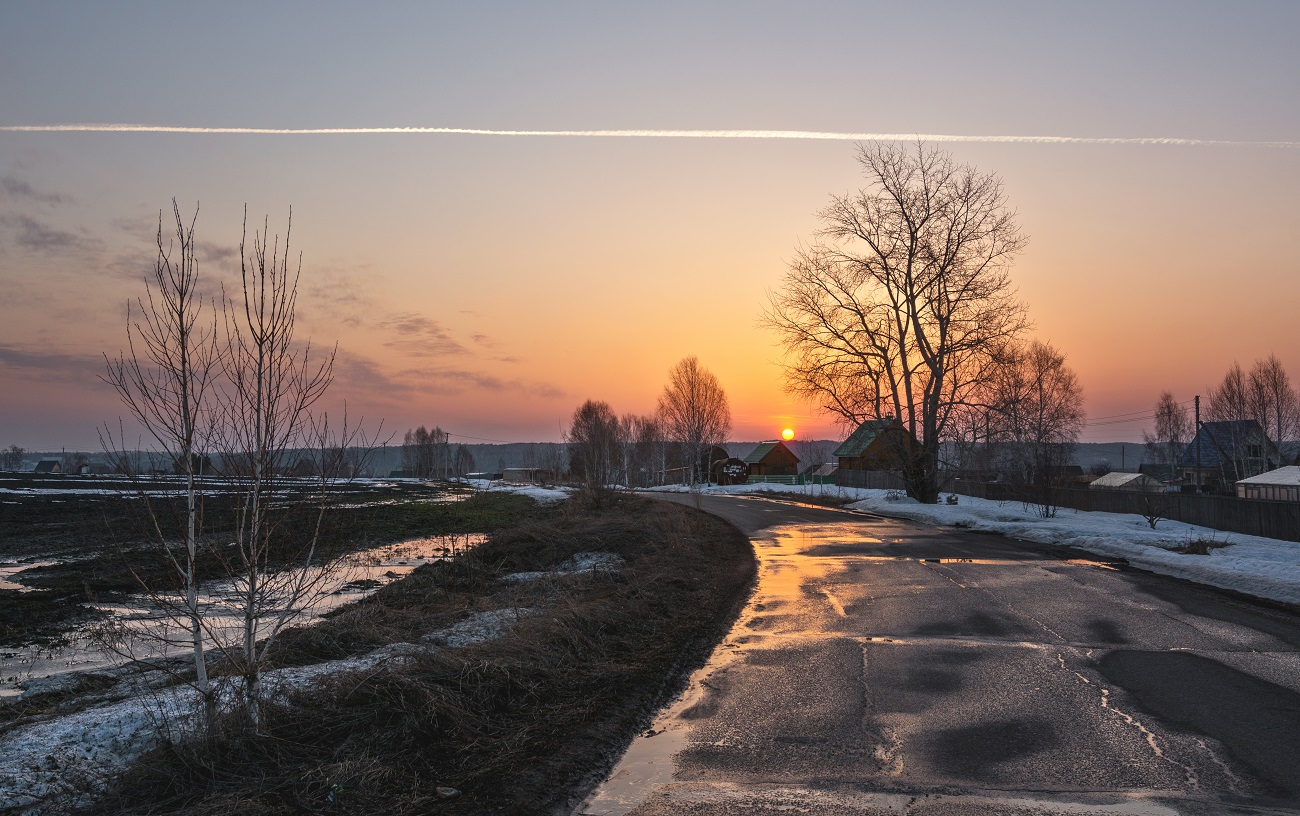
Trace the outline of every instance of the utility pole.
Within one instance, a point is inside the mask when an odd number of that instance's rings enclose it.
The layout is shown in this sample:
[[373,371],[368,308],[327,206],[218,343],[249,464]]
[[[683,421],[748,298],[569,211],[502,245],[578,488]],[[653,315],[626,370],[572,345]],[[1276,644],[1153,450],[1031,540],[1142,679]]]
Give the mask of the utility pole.
[[1201,443],[1199,433],[1201,428],[1200,411],[1200,397],[1198,394],[1195,398],[1195,453],[1196,475],[1196,493],[1201,494]]

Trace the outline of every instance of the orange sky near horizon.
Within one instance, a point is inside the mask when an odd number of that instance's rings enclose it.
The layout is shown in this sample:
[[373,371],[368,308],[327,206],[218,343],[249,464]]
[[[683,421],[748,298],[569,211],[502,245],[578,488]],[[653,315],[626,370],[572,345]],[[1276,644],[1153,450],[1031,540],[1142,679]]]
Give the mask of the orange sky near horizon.
[[[636,128],[751,128],[953,134],[1106,137],[1178,136],[1227,144],[942,143],[958,160],[999,175],[1030,244],[1011,272],[1039,337],[1062,349],[1084,386],[1090,441],[1139,441],[1146,424],[1102,419],[1151,409],[1160,391],[1205,396],[1229,366],[1276,354],[1300,383],[1300,149],[1245,143],[1300,139],[1300,54],[1287,39],[1300,11],[1283,3],[1240,15],[1210,4],[1055,8],[1005,2],[977,11],[959,3],[880,5],[827,2],[800,8],[758,3],[745,15],[708,4],[668,4],[658,11],[563,5],[544,10],[508,3],[440,9],[398,4],[372,17],[309,13],[293,20],[302,40],[286,46],[267,31],[247,31],[236,12],[189,10],[170,23],[129,2],[115,12],[22,6],[0,41],[0,126],[89,122],[286,127],[429,125],[513,129]],[[583,399],[606,399],[619,414],[652,412],[671,365],[692,354],[717,376],[731,399],[735,440],[773,439],[788,426],[801,438],[843,438],[843,429],[781,390],[780,351],[758,317],[799,244],[813,240],[820,207],[863,184],[851,141],[440,135],[276,135],[0,132],[0,445],[97,450],[95,428],[123,414],[111,391],[95,378],[124,342],[125,306],[151,265],[158,210],[176,197],[187,214],[201,201],[197,229],[207,281],[233,280],[243,209],[281,234],[292,205],[295,247],[304,253],[299,334],[340,350],[331,404],[393,431],[436,424],[468,440],[556,441]],[[943,52],[901,86],[892,70],[907,50],[890,40],[865,68],[854,58],[855,28],[931,31]],[[170,33],[182,22],[195,40],[182,47]],[[256,58],[232,61],[230,43]],[[275,93],[250,93],[270,76]]]

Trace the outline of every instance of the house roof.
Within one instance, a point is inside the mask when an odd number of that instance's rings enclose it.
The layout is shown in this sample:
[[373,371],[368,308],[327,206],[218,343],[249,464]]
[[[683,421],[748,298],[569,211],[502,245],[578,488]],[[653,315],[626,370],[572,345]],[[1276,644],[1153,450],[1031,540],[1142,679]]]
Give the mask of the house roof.
[[1110,472],[1091,482],[1090,486],[1096,488],[1120,488],[1145,484],[1149,484],[1153,486],[1160,484],[1158,481],[1142,473]]
[[835,457],[856,457],[861,455],[883,432],[892,427],[901,428],[901,424],[895,418],[882,418],[863,422],[831,455]]
[[1269,457],[1276,455],[1277,448],[1264,434],[1258,422],[1254,420],[1231,420],[1233,421],[1204,422],[1193,440],[1184,450],[1178,461],[1179,467],[1192,468],[1196,467],[1196,439],[1200,439],[1200,463],[1202,468],[1216,468],[1232,462],[1236,457],[1236,448],[1241,443],[1259,444],[1260,438],[1266,441],[1264,456]]
[[744,459],[744,463],[751,464],[760,463],[763,459],[778,447],[783,449],[798,462],[799,458],[785,446],[783,441],[779,440],[769,441],[759,443]]
[[1286,466],[1245,479],[1239,480],[1237,484],[1279,486],[1300,486],[1300,466]]

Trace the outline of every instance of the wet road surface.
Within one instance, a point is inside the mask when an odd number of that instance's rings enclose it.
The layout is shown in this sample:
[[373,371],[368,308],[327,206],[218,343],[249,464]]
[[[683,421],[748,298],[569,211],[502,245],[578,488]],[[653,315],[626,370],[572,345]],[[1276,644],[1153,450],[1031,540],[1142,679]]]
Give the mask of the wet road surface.
[[1119,566],[1076,552],[978,534],[755,498],[704,496],[703,508],[726,518],[750,534],[760,558],[759,586],[732,630],[686,691],[631,748],[609,778],[576,812],[583,814],[788,814],[1123,814],[1300,813],[1300,614]]

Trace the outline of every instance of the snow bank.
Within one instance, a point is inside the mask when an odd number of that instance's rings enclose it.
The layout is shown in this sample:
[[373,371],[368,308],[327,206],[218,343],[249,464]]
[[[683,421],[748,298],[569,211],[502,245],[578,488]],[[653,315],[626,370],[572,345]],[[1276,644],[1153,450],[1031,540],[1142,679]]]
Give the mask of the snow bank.
[[[59,813],[67,804],[88,804],[113,775],[166,740],[176,740],[198,730],[202,702],[190,686],[179,686],[16,728],[0,737],[0,812]],[[518,621],[539,613],[537,609],[513,608],[478,612],[453,626],[421,637],[421,644],[395,643],[356,657],[267,672],[263,680],[266,699],[308,687],[324,677],[404,663],[437,649],[454,649],[501,637]],[[239,691],[235,681],[219,681],[218,694],[229,706]]]
[[[702,488],[705,493],[738,495],[772,493],[830,496],[851,500],[848,509],[934,524],[999,534],[1036,543],[1064,545],[1112,558],[1122,559],[1139,568],[1274,601],[1300,605],[1300,543],[1224,532],[1171,520],[1161,520],[1153,531],[1141,515],[1059,510],[1056,517],[1046,519],[1018,502],[998,502],[959,495],[957,505],[924,505],[891,491],[820,485],[747,484],[735,486]],[[1175,552],[1195,540],[1211,540],[1230,544],[1204,555],[1192,555]],[[671,486],[655,490],[687,492],[686,486]]]
[[497,481],[477,480],[460,480],[464,483],[476,489],[491,492],[508,492],[531,497],[540,504],[547,505],[555,504],[568,498],[570,491],[563,488],[550,488],[528,484],[510,484]]

